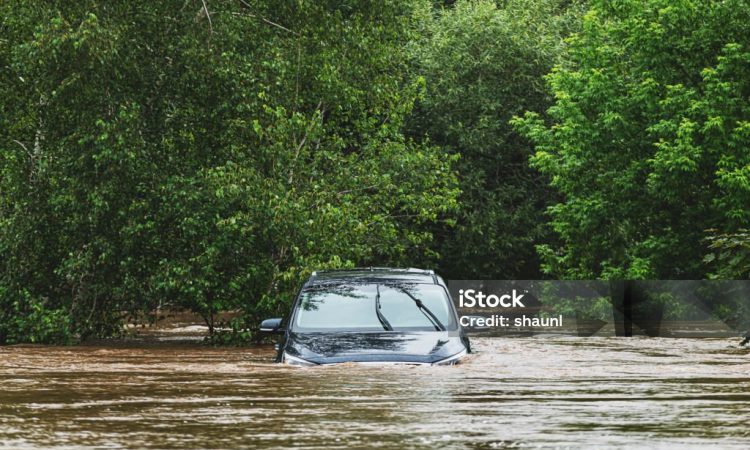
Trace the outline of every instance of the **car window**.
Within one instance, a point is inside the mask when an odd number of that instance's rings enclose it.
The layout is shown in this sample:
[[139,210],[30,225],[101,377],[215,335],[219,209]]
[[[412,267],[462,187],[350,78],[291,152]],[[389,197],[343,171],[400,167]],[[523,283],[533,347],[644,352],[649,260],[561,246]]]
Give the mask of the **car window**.
[[407,286],[380,286],[380,293],[381,312],[395,329],[401,328],[424,327],[435,329],[430,320],[409,295],[422,301],[425,306],[435,315],[442,325],[447,325],[450,321],[450,314],[447,301],[442,287],[434,285],[424,285],[424,287],[415,288]]
[[376,285],[348,286],[341,285],[308,291],[303,293],[296,321],[297,327],[302,328],[320,329],[351,328],[371,328],[375,329],[382,328],[377,316],[374,312],[374,299],[376,295]]
[[420,300],[446,329],[455,329],[455,323],[444,289],[438,285],[411,283],[364,283],[362,284],[344,284],[314,288],[303,292],[300,301],[293,328],[297,330],[316,331],[348,330],[357,331],[386,331],[376,312],[376,301],[379,292],[380,314],[394,331],[434,331],[435,327],[428,314],[418,307],[415,299]]

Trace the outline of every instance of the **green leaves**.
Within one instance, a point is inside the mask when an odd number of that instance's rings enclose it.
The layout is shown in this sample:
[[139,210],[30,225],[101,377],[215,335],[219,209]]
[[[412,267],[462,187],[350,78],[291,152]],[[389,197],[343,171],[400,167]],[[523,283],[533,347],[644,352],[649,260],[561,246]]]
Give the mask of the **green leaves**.
[[711,278],[728,279],[747,279],[750,275],[750,232],[746,229],[741,229],[736,232],[723,234],[717,232],[717,230],[707,230],[708,234],[707,240],[708,240],[710,252],[704,257],[704,262],[714,268],[715,272],[711,274]]
[[703,262],[705,229],[714,228],[730,231],[747,226],[749,197],[745,188],[748,148],[743,129],[750,113],[746,85],[748,34],[743,24],[748,20],[746,4],[741,1],[718,3],[649,1],[595,2],[584,19],[582,31],[570,40],[568,60],[547,77],[556,102],[548,111],[554,123],[547,125],[533,114],[514,121],[515,127],[537,145],[533,164],[551,178],[564,200],[550,209],[554,228],[563,241],[559,248],[544,247],[547,270],[554,275],[568,277],[703,278],[709,269]]
[[[186,308],[203,316],[212,331],[223,325],[214,322],[219,311],[234,311],[231,331],[246,339],[262,315],[283,313],[305,276],[318,267],[420,263],[425,255],[432,256],[430,227],[455,211],[457,191],[452,173],[453,157],[404,137],[403,125],[421,88],[416,75],[409,71],[404,43],[412,40],[423,5],[416,2],[355,3],[243,2],[211,2],[211,22],[180,0],[155,3],[141,2],[122,4],[79,2],[30,10],[20,1],[0,5],[8,43],[0,48],[0,63],[14,69],[3,73],[0,142],[19,141],[0,157],[0,247],[7,258],[0,270],[0,286],[10,289],[2,305],[27,292],[30,299],[46,299],[13,340],[22,340],[46,334],[35,330],[36,322],[66,320],[68,335],[83,339],[117,333],[126,314],[138,318],[159,308]],[[26,309],[8,309],[13,317]]]
[[516,276],[534,278],[538,273],[538,261],[533,244],[547,237],[544,212],[550,194],[544,178],[527,164],[532,147],[510,124],[511,118],[527,109],[541,113],[550,105],[542,78],[557,61],[563,45],[563,38],[571,28],[580,7],[555,0],[514,0],[499,6],[494,1],[462,2],[436,13],[414,50],[415,66],[425,79],[425,92],[411,121],[412,132],[441,147],[447,155],[461,155],[456,164],[461,191],[459,216],[454,227],[441,227],[440,268],[454,278],[511,278]]

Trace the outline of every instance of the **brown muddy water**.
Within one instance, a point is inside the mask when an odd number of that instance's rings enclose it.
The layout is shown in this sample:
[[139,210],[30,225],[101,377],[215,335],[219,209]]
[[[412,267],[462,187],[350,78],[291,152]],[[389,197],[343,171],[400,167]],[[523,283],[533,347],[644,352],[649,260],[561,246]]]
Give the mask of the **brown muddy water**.
[[58,347],[26,346],[0,347],[0,448],[238,448],[263,447],[338,448],[510,448],[549,447],[750,448],[750,350],[740,349],[732,339],[587,338],[547,337],[472,339],[477,352],[460,365],[449,367],[375,366],[342,365],[309,369],[272,364],[273,347],[215,348],[192,345],[159,345],[127,347]]

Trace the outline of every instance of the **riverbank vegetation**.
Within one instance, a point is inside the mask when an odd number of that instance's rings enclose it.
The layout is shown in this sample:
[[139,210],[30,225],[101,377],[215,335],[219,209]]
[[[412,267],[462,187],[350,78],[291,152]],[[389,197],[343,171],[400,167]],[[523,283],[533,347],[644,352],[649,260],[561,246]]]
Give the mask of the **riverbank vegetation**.
[[[0,6],[0,342],[70,342],[118,335],[129,318],[155,317],[161,309],[184,309],[201,315],[212,332],[220,327],[234,340],[249,339],[262,316],[283,313],[305,276],[316,268],[379,265],[436,267],[446,279],[619,278],[748,278],[750,214],[750,42],[748,2],[555,0],[328,2],[170,0],[158,2],[31,2],[11,0]],[[215,317],[232,310],[228,323]]]

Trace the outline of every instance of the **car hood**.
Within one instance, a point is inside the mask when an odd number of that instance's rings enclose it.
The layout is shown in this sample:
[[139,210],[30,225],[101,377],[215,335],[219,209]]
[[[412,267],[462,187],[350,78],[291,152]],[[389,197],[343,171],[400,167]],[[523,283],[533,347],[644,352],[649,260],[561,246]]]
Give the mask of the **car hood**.
[[313,332],[305,333],[291,332],[284,348],[285,353],[318,364],[350,362],[393,362],[431,364],[455,355],[467,349],[458,333],[442,332],[388,332]]

